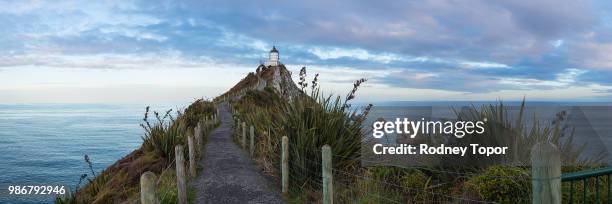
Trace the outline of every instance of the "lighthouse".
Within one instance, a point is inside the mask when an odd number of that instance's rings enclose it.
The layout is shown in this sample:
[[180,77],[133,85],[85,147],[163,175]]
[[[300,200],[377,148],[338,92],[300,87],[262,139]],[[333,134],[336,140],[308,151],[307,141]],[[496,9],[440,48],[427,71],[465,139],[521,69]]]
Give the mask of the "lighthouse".
[[268,66],[278,66],[280,64],[279,59],[279,53],[277,49],[276,49],[274,45],[272,49],[269,53],[269,57],[268,60],[265,65]]

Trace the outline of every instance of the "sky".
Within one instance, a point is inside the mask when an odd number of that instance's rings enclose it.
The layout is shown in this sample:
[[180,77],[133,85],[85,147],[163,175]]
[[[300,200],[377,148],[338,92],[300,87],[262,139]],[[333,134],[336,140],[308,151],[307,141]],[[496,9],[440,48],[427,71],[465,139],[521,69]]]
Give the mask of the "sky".
[[0,1],[0,103],[109,103],[186,102],[198,98],[212,98],[226,91],[264,60],[273,44],[279,49],[281,60],[296,76],[302,66],[307,67],[309,78],[319,73],[320,84],[326,94],[346,94],[352,87],[352,81],[362,78],[368,79],[357,94],[357,101],[370,102],[384,101],[519,100],[524,97],[529,101],[610,101],[612,97],[612,3],[605,0],[497,0],[349,1],[203,1],[37,1]]

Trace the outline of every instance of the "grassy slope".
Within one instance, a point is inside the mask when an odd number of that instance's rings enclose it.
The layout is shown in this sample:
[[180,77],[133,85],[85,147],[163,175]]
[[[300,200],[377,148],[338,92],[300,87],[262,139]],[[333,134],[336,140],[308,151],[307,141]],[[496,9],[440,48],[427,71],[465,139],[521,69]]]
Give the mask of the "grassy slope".
[[188,107],[183,113],[179,113],[176,119],[168,115],[162,116],[155,112],[156,122],[150,124],[148,117],[148,107],[145,116],[145,123],[142,125],[145,129],[145,137],[143,137],[143,145],[136,150],[114,163],[98,175],[91,171],[89,177],[95,177],[75,193],[65,197],[56,199],[56,203],[138,203],[139,195],[139,180],[142,173],[149,171],[161,176],[158,185],[158,192],[162,199],[163,203],[172,203],[176,201],[176,181],[173,166],[173,147],[180,144],[185,145],[185,135],[189,134],[193,134],[193,129],[197,124],[200,119],[212,115],[216,109],[213,103],[201,100],[197,100]]
[[[320,167],[317,162],[320,158],[320,147],[324,144],[332,144],[334,153],[334,168],[347,173],[338,173],[334,176],[336,192],[336,199],[340,200],[360,203],[413,202],[426,202],[434,200],[456,202],[462,199],[497,201],[504,203],[525,202],[529,201],[531,192],[530,171],[529,167],[496,166],[455,169],[442,167],[436,168],[404,168],[387,166],[371,167],[361,167],[357,165],[360,157],[358,144],[363,135],[359,131],[360,121],[358,116],[367,114],[348,111],[342,108],[346,104],[332,98],[320,98],[316,89],[311,91],[311,97],[304,95],[291,103],[282,99],[274,89],[269,87],[262,91],[247,91],[243,97],[231,102],[238,110],[238,118],[256,127],[257,135],[262,135],[256,144],[256,161],[271,175],[278,176],[280,144],[280,136],[289,136],[291,149],[290,156],[291,200],[298,203],[318,202],[320,194]],[[490,120],[487,137],[494,139],[493,143],[508,141],[518,141],[522,159],[529,159],[529,149],[534,143],[548,139],[562,148],[564,164],[596,166],[598,159],[583,161],[576,160],[581,153],[576,145],[558,140],[562,133],[558,131],[559,127],[554,125],[535,125],[536,128],[528,130],[522,121],[507,121],[506,108],[502,103],[479,107],[473,107],[468,111],[469,115],[460,115],[461,120],[479,121],[484,117]],[[241,87],[249,87],[249,82],[254,83],[255,75],[251,74],[241,83]],[[564,172],[579,170],[585,168],[574,166],[570,168],[564,167]],[[495,133],[506,132],[501,136]]]

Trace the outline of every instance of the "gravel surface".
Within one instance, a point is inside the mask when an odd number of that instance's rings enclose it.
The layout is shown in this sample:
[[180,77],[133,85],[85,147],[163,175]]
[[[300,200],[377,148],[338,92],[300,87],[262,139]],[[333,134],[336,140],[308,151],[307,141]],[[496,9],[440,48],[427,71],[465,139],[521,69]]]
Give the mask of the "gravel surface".
[[204,154],[199,164],[203,167],[198,176],[191,184],[196,190],[195,203],[260,203],[285,203],[278,189],[273,187],[269,180],[258,169],[249,157],[247,152],[239,148],[232,140],[232,117],[225,106],[220,106],[220,111],[221,125],[217,128],[209,135],[207,143],[204,148]]

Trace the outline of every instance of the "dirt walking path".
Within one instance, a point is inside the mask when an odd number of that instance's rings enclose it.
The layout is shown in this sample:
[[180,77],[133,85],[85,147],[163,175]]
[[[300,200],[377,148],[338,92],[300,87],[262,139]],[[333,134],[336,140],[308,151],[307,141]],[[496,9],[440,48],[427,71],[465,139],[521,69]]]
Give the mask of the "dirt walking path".
[[195,197],[195,203],[210,203],[214,204],[225,203],[285,203],[282,198],[278,189],[272,187],[270,183],[256,167],[247,153],[238,147],[232,140],[232,116],[224,105],[220,107],[220,113],[221,125],[212,131],[204,148],[204,154],[199,164],[204,167],[196,179],[190,184],[196,188]]

